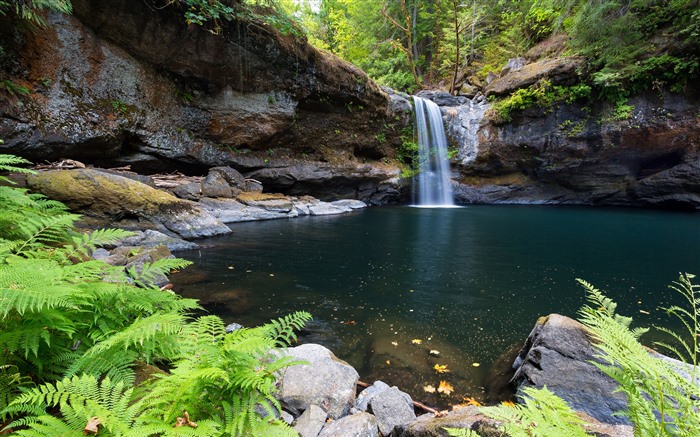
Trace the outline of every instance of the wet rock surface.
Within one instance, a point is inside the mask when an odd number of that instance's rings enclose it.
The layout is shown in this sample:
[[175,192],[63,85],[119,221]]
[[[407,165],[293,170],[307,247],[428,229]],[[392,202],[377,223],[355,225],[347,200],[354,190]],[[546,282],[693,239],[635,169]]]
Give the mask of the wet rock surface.
[[615,381],[598,369],[593,363],[598,360],[585,327],[575,320],[556,314],[551,314],[537,323],[514,363],[515,373],[513,380],[519,391],[526,387],[547,388],[566,401],[572,409],[584,412],[600,422],[611,424],[630,424],[627,418],[615,414],[626,410],[626,396],[620,392],[616,392],[618,385]]

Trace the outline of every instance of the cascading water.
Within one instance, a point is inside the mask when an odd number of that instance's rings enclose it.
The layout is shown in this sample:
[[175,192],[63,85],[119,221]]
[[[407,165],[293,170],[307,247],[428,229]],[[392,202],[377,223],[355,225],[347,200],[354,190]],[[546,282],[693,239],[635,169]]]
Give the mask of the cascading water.
[[413,95],[415,107],[415,117],[419,147],[418,166],[419,173],[413,180],[413,205],[424,207],[454,207],[453,191],[450,182],[450,170],[447,149],[447,142],[441,113],[438,105],[431,101]]

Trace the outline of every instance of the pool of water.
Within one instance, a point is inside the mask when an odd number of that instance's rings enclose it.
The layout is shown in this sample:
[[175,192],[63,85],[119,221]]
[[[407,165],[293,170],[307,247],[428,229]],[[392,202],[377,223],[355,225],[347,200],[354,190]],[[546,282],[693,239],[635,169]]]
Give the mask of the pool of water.
[[[203,249],[177,253],[195,264],[172,277],[178,293],[200,299],[205,308],[231,322],[252,326],[297,310],[308,310],[314,317],[300,341],[322,343],[359,370],[361,380],[371,383],[377,379],[399,386],[418,400],[434,405],[457,403],[465,396],[483,400],[492,395],[489,391],[490,370],[509,349],[522,344],[539,316],[554,312],[573,317],[585,302],[583,290],[574,280],[581,277],[604,290],[619,303],[618,310],[643,325],[668,324],[660,308],[676,302],[678,297],[666,287],[682,272],[700,273],[700,214],[641,210],[513,206],[472,206],[460,208],[436,209],[401,207],[372,208],[347,215],[235,224],[231,235],[201,241]],[[450,396],[424,391],[426,386],[438,387],[441,380],[455,388]],[[437,373],[435,365],[447,366],[449,372]]]

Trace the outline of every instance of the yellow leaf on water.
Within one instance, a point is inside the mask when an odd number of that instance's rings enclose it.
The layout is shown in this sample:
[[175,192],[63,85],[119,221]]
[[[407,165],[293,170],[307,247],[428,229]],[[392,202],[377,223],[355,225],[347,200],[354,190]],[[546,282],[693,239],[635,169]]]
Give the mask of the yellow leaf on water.
[[476,362],[472,363],[472,366],[475,367],[479,367],[480,365],[480,363]]
[[437,391],[445,395],[450,395],[454,390],[453,386],[447,382],[445,381],[440,381]]
[[440,354],[441,353],[437,350],[430,350],[429,353],[430,355],[435,356],[439,356]]
[[469,406],[473,405],[474,406],[482,406],[482,404],[474,398],[472,397],[463,397],[464,405]]
[[434,393],[436,392],[436,388],[434,386],[430,385],[427,385],[423,387],[423,390],[428,393]]
[[411,342],[412,344],[419,345],[423,342],[422,341],[421,339],[412,339]]
[[391,344],[395,347],[399,346],[398,345],[398,342],[394,341],[392,341]]
[[499,404],[505,407],[515,407],[515,403],[511,401],[504,401]]
[[447,365],[445,365],[435,364],[433,368],[438,373],[446,373],[450,372],[448,368],[447,370]]
[[389,365],[391,364],[390,360],[386,360],[386,364]]

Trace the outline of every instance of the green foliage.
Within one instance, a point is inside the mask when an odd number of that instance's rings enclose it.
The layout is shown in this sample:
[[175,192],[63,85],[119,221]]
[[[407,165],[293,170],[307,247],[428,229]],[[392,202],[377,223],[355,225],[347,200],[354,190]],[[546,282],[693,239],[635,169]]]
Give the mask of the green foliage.
[[560,398],[546,388],[538,389],[530,387],[523,389],[524,403],[512,406],[502,405],[498,406],[481,408],[481,412],[492,418],[503,422],[504,431],[511,437],[547,437],[554,436],[583,437],[588,435],[582,428],[583,422],[567,404]]
[[[308,313],[295,313],[258,328],[246,328],[227,335],[222,320],[211,315],[192,321],[188,313],[200,308],[194,300],[186,299],[153,285],[154,277],[190,264],[179,259],[164,259],[126,270],[90,258],[90,253],[98,246],[116,242],[131,234],[120,230],[98,230],[88,234],[77,233],[72,225],[78,216],[67,212],[65,206],[18,188],[0,187],[0,382],[0,425],[5,426],[9,417],[15,420],[8,426],[21,428],[16,435],[80,435],[89,418],[98,418],[103,428],[99,435],[125,436],[180,435],[216,436],[293,435],[285,423],[261,418],[255,407],[261,407],[273,417],[280,408],[273,396],[276,372],[296,362],[277,351],[295,339],[295,331],[311,318]],[[150,382],[147,392],[136,388],[133,366],[138,362],[161,363],[172,371]],[[15,171],[27,161],[8,155],[0,155],[0,170]],[[198,427],[172,428],[183,408],[190,412]]]
[[[700,394],[698,360],[700,329],[700,286],[692,283],[694,275],[682,274],[670,287],[685,300],[687,307],[673,306],[666,309],[668,314],[680,320],[684,328],[681,333],[665,328],[659,328],[661,332],[668,334],[673,343],[660,342],[656,344],[673,353],[680,361],[671,361],[656,354],[640,344],[639,339],[648,329],[631,327],[633,318],[616,314],[617,304],[594,286],[582,280],[577,280],[586,290],[588,303],[579,312],[581,321],[589,330],[597,351],[595,365],[619,384],[618,390],[627,396],[628,409],[621,413],[632,421],[635,436],[700,436],[700,415],[698,411],[698,401]],[[525,396],[524,405],[487,407],[481,409],[482,413],[503,423],[504,430],[511,436],[586,436],[581,420],[564,402],[545,388],[539,390],[528,387],[522,391]]]
[[419,150],[419,146],[414,134],[414,126],[411,124],[402,130],[401,140],[401,144],[396,151],[396,158],[403,166],[401,177],[404,178],[409,178],[414,176],[418,171],[418,165],[419,161],[418,156]]
[[443,428],[448,434],[449,436],[454,437],[479,437],[479,434],[469,429],[447,428]]
[[25,86],[19,85],[8,79],[0,81],[0,91],[4,91],[6,93],[12,96],[26,95],[30,93],[29,89]]
[[493,109],[500,119],[507,121],[512,119],[511,113],[531,107],[535,106],[551,110],[553,105],[565,102],[570,103],[580,100],[589,98],[591,92],[591,88],[584,84],[580,84],[568,87],[553,85],[547,80],[542,80],[536,84],[527,88],[520,89],[504,99],[494,102]]
[[[696,383],[698,377],[697,362],[698,322],[700,318],[698,307],[700,288],[690,282],[694,275],[682,274],[672,288],[678,292],[688,301],[690,308],[670,307],[669,313],[680,318],[686,329],[687,339],[680,334],[663,328],[680,345],[680,349],[669,345],[665,346],[690,363],[691,367],[684,369],[684,364],[675,364],[650,353],[637,339],[649,329],[643,328],[630,328],[631,318],[615,314],[615,305],[598,290],[584,281],[579,281],[587,291],[589,304],[581,310],[581,321],[592,331],[602,364],[596,364],[602,371],[617,381],[628,399],[628,409],[625,413],[635,426],[635,435],[669,436],[673,435],[692,436],[700,434],[700,416],[697,411],[696,400],[700,394],[700,389]],[[690,374],[690,378],[683,378],[682,373]]]
[[46,26],[45,12],[53,10],[65,13],[72,13],[72,8],[70,0],[0,0],[0,15],[5,15],[10,11],[14,12],[18,18],[22,19],[41,26]]

